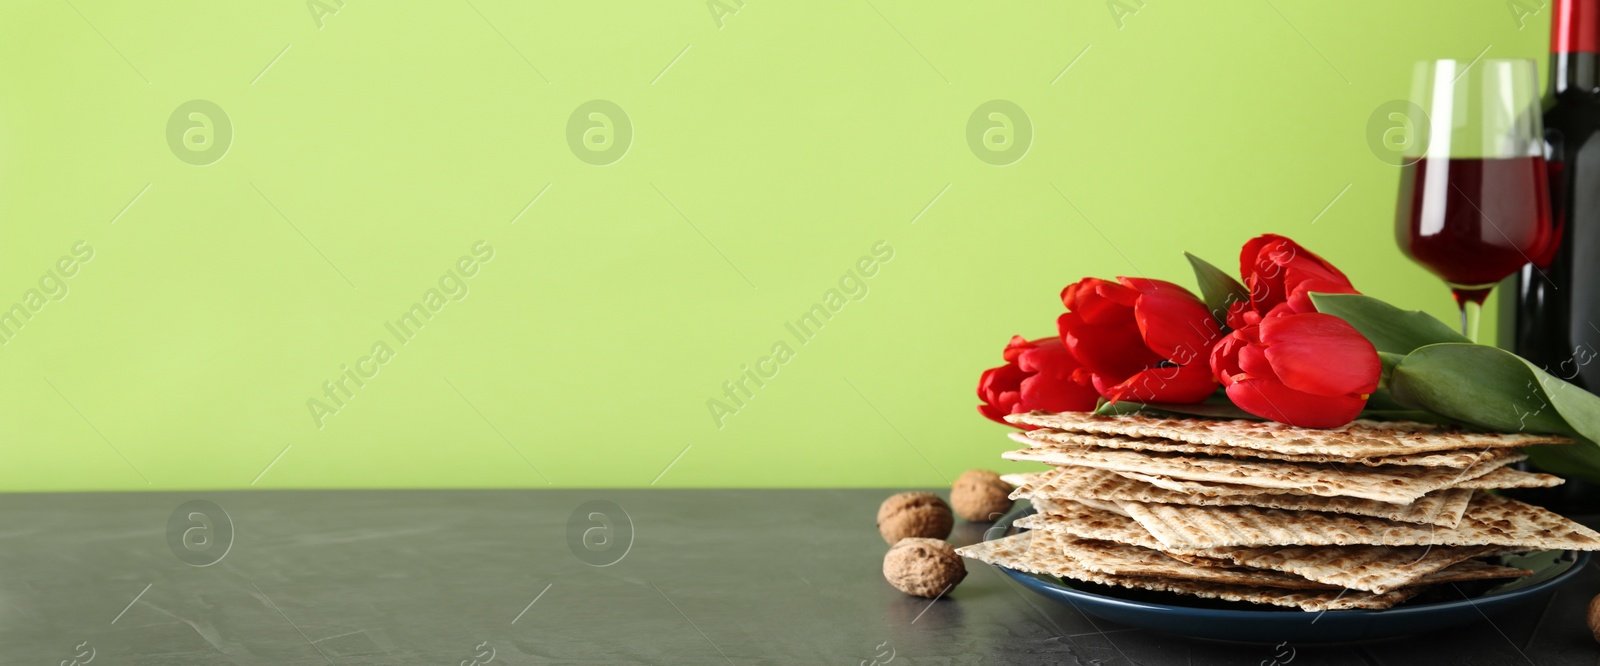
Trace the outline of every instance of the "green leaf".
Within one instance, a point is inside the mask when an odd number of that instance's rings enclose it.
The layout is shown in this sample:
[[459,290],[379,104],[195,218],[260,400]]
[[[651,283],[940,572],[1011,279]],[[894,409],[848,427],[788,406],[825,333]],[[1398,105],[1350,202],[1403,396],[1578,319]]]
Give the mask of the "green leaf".
[[1226,272],[1192,254],[1184,252],[1192,267],[1204,301],[1217,321],[1225,321],[1229,306],[1235,302],[1249,301],[1249,294],[1246,288]]
[[1337,294],[1313,293],[1309,295],[1319,312],[1335,315],[1349,323],[1367,338],[1379,352],[1388,352],[1405,355],[1422,346],[1439,343],[1470,343],[1471,341],[1435,318],[1421,311],[1406,311],[1372,297],[1356,294]]
[[1496,595],[1530,587],[1557,577],[1577,563],[1565,559],[1566,553],[1559,550],[1546,550],[1522,555],[1497,557],[1497,564],[1536,572],[1530,576],[1526,576],[1496,585],[1481,593],[1484,596]]
[[1381,367],[1381,372],[1379,384],[1380,388],[1388,386],[1393,371],[1403,359],[1406,355],[1388,352],[1378,351]]
[[1600,398],[1549,374],[1512,353],[1491,346],[1459,343],[1443,343],[1424,346],[1408,354],[1393,371],[1388,388],[1391,398],[1402,404],[1490,430],[1509,432],[1529,432],[1567,435],[1586,440],[1574,445],[1540,446],[1527,449],[1537,464],[1550,471],[1600,482],[1600,429]]
[[1460,425],[1459,423],[1451,419],[1423,411],[1415,410],[1381,410],[1365,409],[1358,415],[1359,419],[1379,421],[1403,421],[1427,423],[1432,423],[1442,425]]
[[1186,416],[1196,416],[1220,419],[1235,419],[1266,420],[1261,417],[1246,412],[1231,403],[1223,392],[1219,391],[1200,403],[1180,404],[1154,403],[1146,404],[1124,400],[1116,403],[1103,403],[1093,413],[1100,415],[1114,415],[1157,412],[1162,412]]
[[[1129,414],[1191,416],[1219,419],[1241,419],[1261,421],[1269,419],[1249,413],[1234,405],[1227,397],[1225,391],[1219,390],[1200,403],[1181,404],[1155,403],[1146,404],[1130,401],[1111,403],[1102,398],[1094,413],[1098,415],[1120,415]],[[1442,416],[1409,408],[1391,399],[1385,390],[1380,389],[1371,396],[1366,409],[1362,411],[1358,418],[1381,421],[1411,421],[1449,425],[1460,425],[1460,423]]]
[[1364,408],[1357,418],[1381,421],[1411,421],[1449,425],[1464,425],[1446,417],[1410,408],[1394,400],[1386,389],[1380,387],[1370,395]]
[[1393,399],[1385,388],[1380,387],[1370,395],[1364,409],[1371,410],[1405,410],[1410,408],[1401,404]]
[[1592,482],[1597,481],[1596,466],[1600,464],[1594,452],[1597,447],[1594,443],[1585,440],[1576,445],[1539,445],[1522,448],[1523,452],[1529,455],[1529,459],[1540,471],[1559,475],[1564,477],[1577,478]]

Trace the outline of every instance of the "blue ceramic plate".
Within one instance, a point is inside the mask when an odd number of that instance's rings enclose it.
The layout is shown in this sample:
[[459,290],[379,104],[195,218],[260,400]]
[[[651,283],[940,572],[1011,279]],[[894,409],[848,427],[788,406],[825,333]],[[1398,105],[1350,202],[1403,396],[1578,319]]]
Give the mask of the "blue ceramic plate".
[[[1466,624],[1535,602],[1575,576],[1589,560],[1588,553],[1553,550],[1504,559],[1505,564],[1535,571],[1533,575],[1510,581],[1481,581],[1442,585],[1386,611],[1346,610],[1317,613],[1237,602],[1219,601],[1168,593],[1093,584],[1001,568],[1003,572],[1035,592],[1099,618],[1142,629],[1205,639],[1259,643],[1327,643],[1378,639],[1421,633]],[[991,539],[1020,532],[1011,522],[1034,512],[1030,507],[1011,512],[987,533]]]

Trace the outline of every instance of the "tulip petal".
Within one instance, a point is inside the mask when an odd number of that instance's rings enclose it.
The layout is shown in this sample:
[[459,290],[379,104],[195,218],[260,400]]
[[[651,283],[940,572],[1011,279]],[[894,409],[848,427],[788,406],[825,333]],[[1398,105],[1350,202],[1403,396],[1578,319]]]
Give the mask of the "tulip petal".
[[1240,260],[1240,272],[1245,286],[1248,290],[1252,307],[1258,311],[1265,312],[1286,299],[1283,269],[1271,260],[1272,250],[1289,239],[1272,234],[1265,234],[1246,242],[1241,251]]
[[1130,318],[1121,325],[1094,326],[1090,325],[1077,326],[1066,332],[1065,339],[1067,347],[1081,364],[1096,374],[1111,376],[1118,383],[1137,372],[1160,362],[1163,358],[1146,347],[1135,322]]
[[1063,304],[1069,311],[1078,311],[1085,308],[1080,302],[1085,294],[1092,290],[1091,285],[1095,278],[1084,278],[1079,281],[1065,286],[1060,293],[1060,297]]
[[1178,404],[1199,402],[1214,393],[1218,384],[1209,367],[1204,362],[1183,366],[1174,366],[1154,368],[1140,372],[1107,392],[1106,396],[1110,401],[1131,400],[1143,403],[1169,403]]
[[1079,365],[1058,338],[1050,338],[1028,350],[1023,351],[1018,357],[1016,363],[1022,371],[1030,373],[1049,372],[1069,373]]
[[1360,293],[1347,282],[1322,279],[1299,281],[1289,296],[1287,303],[1289,308],[1293,311],[1299,313],[1316,312],[1316,307],[1310,299],[1310,293],[1351,294]]
[[1091,411],[1097,406],[1099,396],[1092,386],[1080,381],[1079,364],[1067,349],[1056,340],[1053,344],[1045,344],[1023,353],[1018,362],[1018,368],[1033,374],[1020,382],[1019,411],[1041,410],[1054,412],[1067,411]]
[[[1062,293],[1062,300],[1067,309],[1085,322],[1091,324],[1109,324],[1118,322],[1128,317],[1137,293],[1110,282],[1096,278],[1086,278],[1065,288]],[[1115,288],[1109,291],[1105,287]]]
[[1118,282],[1127,287],[1135,290],[1142,294],[1146,294],[1162,292],[1188,295],[1192,297],[1193,293],[1181,286],[1168,281],[1142,277],[1136,278],[1118,276]]
[[1350,281],[1343,273],[1323,258],[1286,237],[1283,242],[1273,247],[1271,260],[1286,267],[1286,281],[1291,284],[1313,280],[1349,285]]
[[1236,382],[1226,389],[1227,395],[1235,405],[1257,416],[1301,427],[1316,428],[1332,428],[1344,425],[1355,419],[1366,403],[1365,398],[1353,396],[1319,396],[1297,391],[1275,381],[1254,379]]
[[1253,310],[1249,301],[1236,301],[1229,306],[1226,316],[1227,327],[1236,330],[1242,329],[1249,325],[1259,323],[1260,315]]
[[1241,332],[1235,331],[1224,338],[1212,351],[1210,358],[1210,366],[1214,375],[1225,387],[1231,385],[1235,380],[1235,375],[1244,378],[1249,376],[1239,367],[1238,356],[1240,351],[1246,344]]
[[1036,341],[1030,341],[1019,335],[1015,335],[1011,339],[1002,354],[1005,361],[1012,364],[1022,352],[1032,348],[1036,345]]
[[1076,360],[1057,336],[1029,341],[1019,336],[1013,338],[1004,351],[1008,364],[982,372],[976,394],[984,402],[977,407],[981,415],[1006,425],[1004,415],[1035,410],[1056,411],[1091,411],[1098,405],[1099,393],[1093,388]]
[[1092,386],[1084,386],[1073,381],[1067,376],[1060,376],[1040,373],[1022,381],[1020,389],[1020,398],[1013,412],[1039,410],[1053,412],[1076,411],[1092,411],[1097,407],[1100,395]]
[[1262,252],[1268,245],[1284,239],[1284,237],[1273,234],[1264,234],[1249,240],[1242,246],[1240,256],[1240,276],[1250,276],[1256,269],[1256,264]]
[[1237,363],[1240,370],[1251,378],[1279,380],[1279,378],[1263,348],[1257,345],[1244,345],[1239,348]]
[[1114,389],[1123,378],[1121,377],[1112,377],[1104,375],[1094,374],[1091,377],[1091,384],[1100,396],[1107,396],[1111,395]]
[[1267,234],[1248,241],[1241,251],[1241,274],[1250,293],[1252,309],[1261,313],[1270,311],[1288,302],[1293,312],[1302,313],[1316,311],[1307,294],[1311,292],[1342,293],[1358,293],[1344,274],[1326,260],[1289,239],[1281,236]]
[[[1058,337],[1064,344],[1071,331],[1079,327],[1086,325],[1082,317],[1077,313],[1068,311],[1058,316],[1057,321]],[[1008,361],[1013,360],[1008,358]]]
[[1247,276],[1257,269],[1257,261],[1265,249],[1274,244],[1287,239],[1282,236],[1268,233],[1248,240],[1241,248],[1240,261],[1240,276]]
[[1026,427],[1008,423],[1003,418],[1012,412],[1009,408],[997,405],[987,404],[978,404],[977,408],[981,415],[1003,425],[1015,427]]
[[1132,308],[1140,295],[1137,291],[1117,283],[1101,280],[1095,285],[1095,292],[1101,296],[1119,305]]
[[1376,389],[1381,373],[1381,364],[1373,344],[1341,318],[1321,313],[1305,313],[1266,318],[1261,325],[1261,340],[1266,347],[1265,356],[1276,375],[1286,386],[1299,391],[1323,396],[1362,395],[1369,394]]
[[1028,375],[1013,364],[1006,365],[986,370],[981,374],[977,389],[977,394],[980,399],[992,403],[998,403],[1002,394],[1007,391],[1014,391]]
[[1164,358],[1181,365],[1203,357],[1221,336],[1221,329],[1205,305],[1180,288],[1176,291],[1171,290],[1149,291],[1142,294],[1134,309],[1135,319],[1146,346]]

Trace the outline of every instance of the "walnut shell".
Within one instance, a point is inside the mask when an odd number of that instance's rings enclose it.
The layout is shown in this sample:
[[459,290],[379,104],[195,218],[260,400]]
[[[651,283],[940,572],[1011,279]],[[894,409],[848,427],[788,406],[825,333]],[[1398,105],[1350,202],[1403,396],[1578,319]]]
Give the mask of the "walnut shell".
[[935,598],[945,593],[963,580],[967,573],[962,559],[950,544],[940,539],[922,538],[906,538],[896,543],[884,557],[883,572],[886,579],[893,587],[907,594],[928,598]]
[[878,530],[888,544],[895,544],[904,538],[915,537],[943,539],[949,536],[954,523],[949,505],[937,495],[927,492],[905,492],[891,496],[881,504],[877,517]]
[[1600,595],[1598,595],[1588,604],[1587,615],[1587,623],[1596,641],[1600,643]]
[[1014,489],[994,472],[982,469],[974,469],[966,472],[956,479],[951,490],[951,503],[956,513],[968,521],[981,522],[994,521],[1007,512],[1014,505],[1008,494]]

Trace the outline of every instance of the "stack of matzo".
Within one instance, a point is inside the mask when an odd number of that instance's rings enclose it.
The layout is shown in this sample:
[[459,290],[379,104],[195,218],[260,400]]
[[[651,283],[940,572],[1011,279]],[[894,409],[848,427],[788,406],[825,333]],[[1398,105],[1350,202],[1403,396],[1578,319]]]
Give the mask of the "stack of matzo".
[[1425,424],[1359,421],[1334,430],[1302,429],[1280,423],[1034,412],[1007,419],[1039,428],[1011,437],[1027,447],[1003,455],[1010,460],[1044,462],[1055,470],[1003,477],[1016,486],[1013,499],[1029,499],[1038,512],[1015,523],[1027,532],[958,549],[962,555],[1007,568],[1089,582],[1312,610],[1388,608],[1440,583],[1525,576],[1532,572],[1485,561],[1491,557],[1545,549],[1600,550],[1600,534],[1551,512],[1487,492],[1491,489],[1555,486],[1560,477],[1518,471],[1507,466],[1526,458],[1515,449],[1532,444],[1571,443],[1564,438],[1524,434],[1474,433]]

